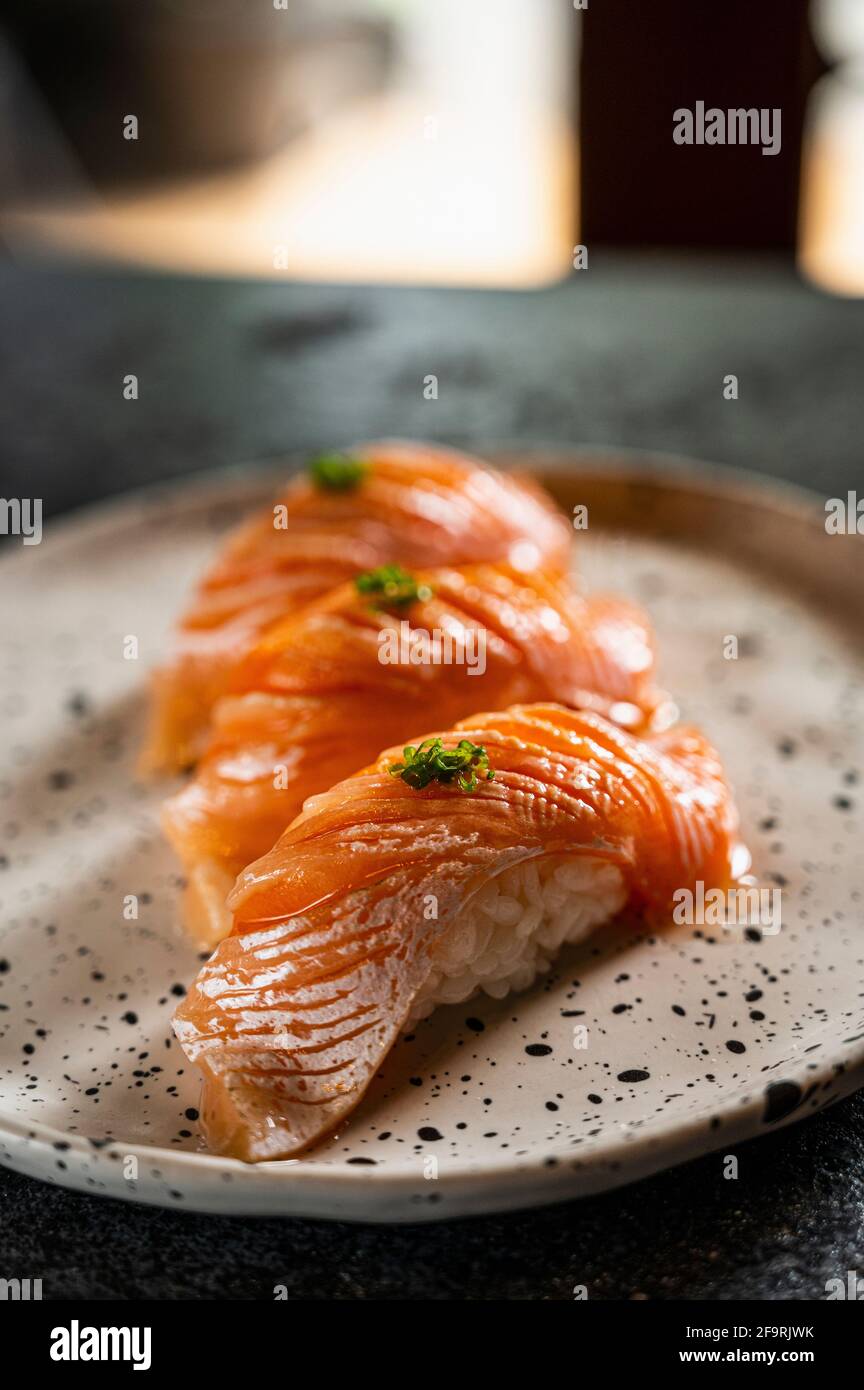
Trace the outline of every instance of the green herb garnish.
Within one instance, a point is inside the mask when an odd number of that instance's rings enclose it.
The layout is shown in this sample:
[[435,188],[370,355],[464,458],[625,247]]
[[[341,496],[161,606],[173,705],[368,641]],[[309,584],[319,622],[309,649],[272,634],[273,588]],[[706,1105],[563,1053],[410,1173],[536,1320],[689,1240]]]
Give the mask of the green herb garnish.
[[319,488],[332,491],[348,491],[357,487],[367,471],[367,465],[363,460],[335,452],[322,454],[309,461],[308,471],[312,480]]
[[383,606],[396,607],[405,607],[417,601],[427,601],[432,595],[432,590],[427,584],[418,584],[414,576],[397,565],[382,566],[359,575],[355,580],[355,586],[360,594],[372,596]]
[[404,761],[391,765],[388,770],[391,776],[400,778],[410,787],[417,790],[424,788],[434,780],[448,785],[455,780],[462,792],[473,793],[478,784],[478,771],[489,781],[494,780],[494,771],[489,768],[487,750],[481,745],[476,745],[466,739],[461,740],[455,749],[445,749],[439,737],[427,739],[418,746],[406,746],[403,751]]

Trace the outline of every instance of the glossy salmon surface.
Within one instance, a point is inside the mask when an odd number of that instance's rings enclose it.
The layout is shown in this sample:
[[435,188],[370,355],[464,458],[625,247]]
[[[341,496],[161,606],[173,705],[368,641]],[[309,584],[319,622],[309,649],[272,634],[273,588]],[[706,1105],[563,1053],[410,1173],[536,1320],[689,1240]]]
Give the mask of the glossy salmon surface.
[[389,611],[350,582],[269,629],[232,673],[232,694],[216,703],[210,739],[191,781],[165,805],[162,824],[183,863],[187,879],[186,912],[188,930],[204,944],[213,945],[231,926],[223,901],[237,873],[268,850],[312,794],[325,790],[372,760],[383,745],[407,741],[431,727],[450,726],[477,709],[545,699],[613,712],[620,721],[641,728],[660,700],[653,684],[654,650],[649,621],[637,607],[621,599],[578,595],[568,578],[520,573],[507,565],[480,565],[459,569],[418,571],[411,579],[422,597]]
[[359,464],[359,476],[348,486],[328,486],[315,475],[295,476],[275,502],[231,533],[217,559],[204,576],[179,623],[172,660],[153,677],[153,715],[143,766],[149,772],[176,771],[195,763],[205,744],[211,708],[229,687],[235,669],[267,627],[359,573],[390,562],[423,567],[501,561],[526,574],[537,568],[559,574],[567,570],[572,531],[542,490],[528,480],[495,471],[470,456],[427,444],[383,441],[352,447],[349,458]]
[[[623,877],[627,903],[661,926],[667,920],[676,889],[728,885],[738,820],[717,754],[700,733],[683,727],[642,739],[600,715],[544,702],[470,717],[440,735],[444,749],[456,749],[463,739],[484,750],[488,765],[471,792],[435,781],[417,790],[393,773],[404,753],[398,747],[381,754],[373,765],[310,800],[269,853],[245,870],[232,893],[233,929],[202,970],[175,1016],[175,1031],[186,1053],[204,1074],[202,1114],[211,1147],[249,1162],[295,1156],[346,1119],[361,1098],[402,1028],[448,934],[479,890],[508,868],[563,857],[613,865]],[[433,921],[425,908],[431,895],[437,906]]]

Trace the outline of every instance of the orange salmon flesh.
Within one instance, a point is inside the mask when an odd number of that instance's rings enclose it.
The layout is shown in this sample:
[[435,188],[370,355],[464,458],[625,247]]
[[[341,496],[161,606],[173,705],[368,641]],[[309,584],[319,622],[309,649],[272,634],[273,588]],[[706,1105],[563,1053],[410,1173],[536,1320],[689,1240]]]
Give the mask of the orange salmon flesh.
[[174,772],[194,764],[205,745],[212,706],[230,687],[232,674],[258,639],[273,624],[361,572],[392,563],[425,567],[501,561],[526,574],[539,567],[551,574],[566,572],[572,533],[550,500],[531,481],[495,471],[472,457],[432,445],[387,441],[358,445],[349,451],[367,469],[357,485],[343,491],[318,486],[309,476],[296,476],[273,504],[231,533],[216,561],[202,579],[179,624],[172,660],[153,677],[153,714],[143,765],[147,772]]
[[[389,770],[403,756],[400,747],[384,752],[371,766],[310,799],[271,850],[241,873],[230,899],[234,923],[176,1011],[174,1027],[183,1049],[204,1077],[202,1116],[212,1149],[248,1161],[292,1157],[324,1137],[358,1105],[478,893],[513,866],[589,862],[612,867],[620,878],[626,904],[662,921],[675,891],[703,881],[706,888],[728,886],[737,829],[736,811],[716,753],[700,733],[683,727],[641,738],[595,712],[541,702],[463,719],[439,735],[449,749],[465,738],[486,750],[493,781],[481,775],[473,794],[436,781],[416,791]],[[438,915],[430,921],[423,904],[434,894]]]

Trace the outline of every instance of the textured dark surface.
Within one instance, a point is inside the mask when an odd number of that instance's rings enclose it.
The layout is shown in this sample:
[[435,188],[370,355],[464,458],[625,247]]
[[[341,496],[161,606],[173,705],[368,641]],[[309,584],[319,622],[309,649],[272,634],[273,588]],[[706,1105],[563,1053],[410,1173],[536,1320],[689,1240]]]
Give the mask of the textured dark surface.
[[864,1157],[864,1095],[860,1094],[805,1123],[737,1149],[739,1178],[724,1179],[724,1154],[718,1154],[621,1191],[544,1210],[422,1226],[398,1227],[351,1226],[298,1220],[222,1218],[172,1212],[72,1194],[10,1173],[0,1173],[0,1258],[5,1272],[42,1280],[45,1298],[153,1299],[273,1299],[275,1286],[284,1285],[289,1298],[358,1299],[572,1299],[575,1285],[585,1285],[591,1299],[824,1299],[827,1280],[864,1270]]
[[[618,444],[683,452],[802,481],[827,492],[853,485],[862,471],[864,305],[821,296],[769,264],[743,271],[734,264],[615,261],[605,267],[599,259],[567,285],[534,294],[324,288],[125,276],[31,273],[0,265],[0,439],[4,440],[3,495],[44,496],[46,515],[149,481],[280,452],[387,433],[471,443],[511,440]],[[139,377],[139,400],[123,400],[123,378],[132,372]],[[739,376],[739,400],[723,400],[723,377]],[[439,378],[438,401],[424,400],[423,380],[430,373]]]
[[[864,486],[863,305],[824,298],[769,264],[598,261],[569,285],[534,295],[338,289],[55,272],[0,265],[0,494],[44,497],[46,516],[155,479],[381,433],[415,435],[466,444],[496,441],[619,444],[688,453],[808,484],[826,497]],[[281,1283],[292,1298],[569,1298],[579,1283],[595,1298],[824,1298],[826,1280],[864,1269],[864,1097],[857,1096],[808,1121],[740,1149],[738,1180],[725,1180],[721,1154],[607,1196],[544,1211],[422,1227],[378,1229],[296,1221],[222,1219],[155,1210],[83,1197],[0,1171],[0,1277],[42,1277],[47,1298],[269,1298]],[[432,372],[439,378],[439,400],[424,400],[422,379]],[[739,376],[740,400],[723,400],[723,376]],[[139,400],[123,400],[123,377],[139,376]]]

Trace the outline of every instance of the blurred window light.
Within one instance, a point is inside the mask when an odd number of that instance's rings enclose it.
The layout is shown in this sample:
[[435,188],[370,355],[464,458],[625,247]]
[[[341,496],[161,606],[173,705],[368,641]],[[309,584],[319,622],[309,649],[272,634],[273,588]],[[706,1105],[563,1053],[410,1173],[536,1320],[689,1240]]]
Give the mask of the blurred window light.
[[803,272],[820,287],[842,295],[864,296],[864,0],[814,0],[812,15],[813,34],[826,60],[837,65],[819,82],[812,95],[803,158],[799,248],[799,263]]
[[[44,199],[26,188],[0,210],[0,227],[12,253],[75,256],[201,273],[333,281],[529,286],[552,282],[570,271],[577,216],[575,101],[579,15],[567,0],[293,0],[277,17],[299,5],[307,24],[286,38],[284,60],[274,72],[272,43],[250,72],[258,103],[255,123],[239,76],[229,84],[210,35],[206,63],[162,65],[161,118],[186,123],[177,136],[200,153],[210,135],[215,148],[230,123],[219,103],[237,102],[246,114],[251,158],[225,166],[141,181],[96,183],[83,193],[79,154],[65,147],[76,177],[65,179],[63,196]],[[155,9],[182,16],[184,53],[203,23],[200,0],[160,0]],[[276,106],[290,109],[283,140],[272,137]],[[212,0],[238,24],[236,0]],[[118,125],[118,157],[135,162],[135,142],[123,149]],[[137,38],[136,55],[156,40]],[[355,48],[344,46],[348,21]],[[142,118],[140,141],[149,133]]]

